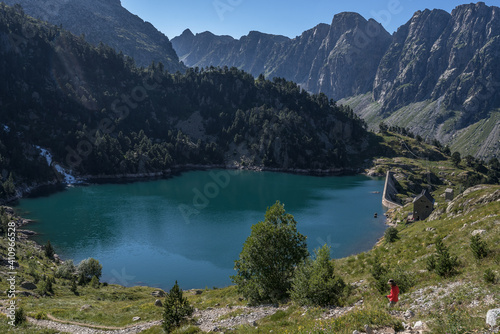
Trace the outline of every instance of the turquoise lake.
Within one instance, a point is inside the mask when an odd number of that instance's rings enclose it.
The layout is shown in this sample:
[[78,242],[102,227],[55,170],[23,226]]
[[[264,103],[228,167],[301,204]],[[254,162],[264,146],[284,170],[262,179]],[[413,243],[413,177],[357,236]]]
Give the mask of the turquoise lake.
[[37,221],[25,227],[40,233],[33,239],[42,244],[50,240],[56,251],[63,259],[74,259],[75,264],[89,256],[98,259],[103,266],[102,281],[130,286],[145,285],[169,289],[177,279],[182,289],[222,287],[232,284],[229,277],[235,273],[233,267],[253,224],[263,220],[266,209],[278,200],[285,204],[286,211],[294,216],[298,224],[298,230],[307,237],[308,248],[312,251],[326,243],[332,247],[332,257],[337,258],[369,250],[385,232],[383,210],[381,202],[384,180],[361,176],[321,177],[265,172],[212,170],[186,172],[168,179],[118,184],[97,184],[70,187],[63,191],[44,196],[19,200],[16,211],[25,217]]

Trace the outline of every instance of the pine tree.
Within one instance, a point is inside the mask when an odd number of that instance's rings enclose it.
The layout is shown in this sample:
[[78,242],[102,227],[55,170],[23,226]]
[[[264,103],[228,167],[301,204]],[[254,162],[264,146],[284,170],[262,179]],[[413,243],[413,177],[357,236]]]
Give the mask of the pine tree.
[[488,255],[488,250],[486,242],[481,239],[480,235],[475,235],[470,238],[470,247],[474,256],[477,260],[484,258]]
[[55,258],[54,257],[55,252],[50,242],[50,240],[49,239],[45,247],[44,251],[47,258],[51,259]]
[[166,332],[169,333],[182,324],[186,317],[191,316],[194,310],[187,300],[187,298],[183,297],[183,293],[179,286],[176,280],[175,284],[166,296],[164,304],[164,315],[163,319],[164,321],[163,326]]

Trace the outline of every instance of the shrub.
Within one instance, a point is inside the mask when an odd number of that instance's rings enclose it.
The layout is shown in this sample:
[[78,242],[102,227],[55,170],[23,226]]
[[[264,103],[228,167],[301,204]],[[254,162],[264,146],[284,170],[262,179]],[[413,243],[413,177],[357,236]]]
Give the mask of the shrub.
[[71,284],[70,291],[72,292],[76,295],[78,294],[76,281],[73,279]]
[[488,250],[486,242],[481,239],[480,235],[475,235],[470,237],[470,247],[473,254],[476,259],[479,260],[486,257],[488,254]]
[[237,275],[231,277],[232,281],[238,286],[238,291],[253,303],[266,302],[277,302],[288,296],[295,267],[307,257],[308,253],[306,242],[306,237],[299,233],[296,227],[297,223],[292,215],[286,213],[283,205],[278,202],[266,210],[265,220],[252,226],[251,234],[244,243],[242,252],[235,264]]
[[26,323],[26,316],[23,308],[21,307],[20,307],[16,309],[14,315],[14,324],[17,326],[23,324],[25,321]]
[[320,306],[337,305],[345,287],[345,283],[340,277],[336,277],[334,273],[334,265],[330,257],[330,248],[326,245],[315,252],[316,257],[314,261],[308,258],[302,263],[298,267],[292,282],[291,299],[302,305],[315,305]]
[[46,257],[50,259],[54,259],[54,256],[55,252],[49,240],[44,248],[44,252]]
[[493,284],[496,282],[496,276],[492,269],[488,268],[490,269],[485,270],[483,277],[485,281],[485,282]]
[[385,241],[389,243],[392,243],[399,239],[398,232],[398,230],[394,227],[390,227],[386,229],[384,236]]
[[177,280],[175,284],[172,288],[167,295],[165,299],[164,306],[163,327],[167,333],[171,333],[174,329],[178,327],[184,322],[187,317],[191,316],[194,310],[187,300],[187,298],[183,297],[183,291],[179,288]]
[[100,283],[98,278],[95,276],[93,276],[90,282],[90,284],[94,289],[98,289],[100,287]]
[[454,275],[457,271],[456,269],[459,265],[458,257],[450,255],[447,247],[443,244],[442,238],[438,238],[436,241],[436,254],[429,257],[427,261],[427,269],[430,271],[435,271],[439,276],[444,277],[448,277]]
[[373,262],[370,272],[372,276],[375,280],[379,280],[383,274],[384,275],[387,271],[387,269],[381,265],[380,260],[378,256],[375,256]]
[[38,285],[38,289],[41,295],[50,295],[54,293],[53,288],[53,283],[51,278],[44,275],[43,275]]
[[76,268],[74,264],[73,260],[67,260],[60,266],[59,266],[55,272],[55,277],[60,278],[68,279],[72,279],[73,278],[76,271]]
[[89,258],[88,259],[82,260],[78,266],[77,270],[81,278],[83,275],[83,281],[84,279],[85,283],[89,282],[95,275],[98,279],[101,277],[102,273],[102,266],[97,259]]
[[38,320],[46,320],[48,319],[46,313],[42,311],[40,311],[34,315],[34,318]]

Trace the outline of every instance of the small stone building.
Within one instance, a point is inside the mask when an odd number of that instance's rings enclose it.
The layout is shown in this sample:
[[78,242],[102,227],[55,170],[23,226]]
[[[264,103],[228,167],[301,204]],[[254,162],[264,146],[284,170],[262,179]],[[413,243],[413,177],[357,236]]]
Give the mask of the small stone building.
[[454,198],[454,190],[450,188],[447,188],[445,191],[445,200],[450,201],[452,201]]
[[413,218],[415,221],[419,220],[423,220],[430,216],[433,210],[434,206],[434,199],[427,190],[423,190],[421,194],[414,199],[413,204],[414,208],[413,209]]

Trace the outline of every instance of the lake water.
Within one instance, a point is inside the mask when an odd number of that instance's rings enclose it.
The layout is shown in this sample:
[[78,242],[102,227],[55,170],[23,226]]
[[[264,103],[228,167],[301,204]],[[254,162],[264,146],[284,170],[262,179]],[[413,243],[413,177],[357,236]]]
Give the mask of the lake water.
[[[370,249],[383,234],[385,229],[381,200],[384,180],[362,176],[320,177],[264,172],[214,170],[187,172],[168,179],[120,184],[99,184],[71,187],[64,191],[42,197],[21,199],[16,210],[25,217],[37,221],[26,227],[39,233],[35,240],[44,245],[49,239],[57,252],[64,259],[74,259],[76,264],[84,258],[95,257],[103,266],[103,281],[129,286],[146,285],[169,289],[177,279],[183,289],[227,286],[231,284],[229,276],[234,275],[233,265],[251,231],[251,226],[264,218],[265,209],[279,200],[285,204],[285,210],[295,216],[300,232],[307,236],[308,248],[312,250],[326,243],[332,247],[332,257],[338,258]],[[373,218],[376,211],[380,218]]]

